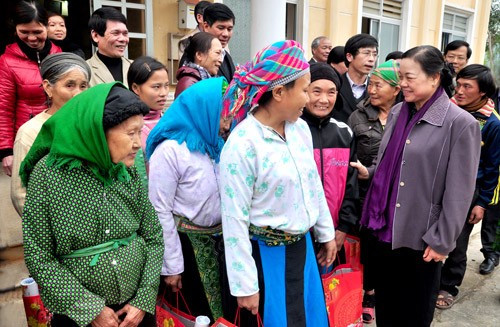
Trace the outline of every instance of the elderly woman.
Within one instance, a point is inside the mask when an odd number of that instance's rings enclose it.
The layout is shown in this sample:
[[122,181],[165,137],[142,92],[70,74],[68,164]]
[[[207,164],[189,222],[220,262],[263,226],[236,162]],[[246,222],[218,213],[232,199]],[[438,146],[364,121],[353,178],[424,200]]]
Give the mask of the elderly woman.
[[21,177],[28,190],[23,215],[23,229],[26,266],[39,285],[42,299],[47,308],[54,313],[52,326],[156,326],[154,317],[163,249],[161,227],[134,165],[135,156],[140,147],[140,135],[143,124],[143,117],[150,109],[120,83],[98,85],[74,97],[45,123],[21,167]]
[[405,100],[391,110],[378,153],[376,164],[367,170],[362,165],[351,163],[360,169],[361,178],[373,177],[364,204],[361,223],[376,239],[375,248],[377,267],[375,279],[376,302],[375,311],[378,326],[395,326],[400,325],[425,327],[431,324],[435,308],[442,262],[455,247],[455,243],[463,227],[465,217],[469,208],[474,191],[479,159],[481,138],[479,124],[470,114],[451,103],[444,90],[452,81],[451,75],[447,69],[441,52],[433,46],[419,46],[405,52],[400,65],[400,83]]
[[220,168],[220,190],[222,198],[222,221],[228,284],[233,301],[226,304],[225,313],[230,320],[236,314],[236,303],[243,308],[240,326],[255,326],[258,322],[249,313],[262,315],[264,326],[328,326],[327,314],[323,290],[309,230],[313,227],[316,240],[323,245],[317,257],[322,266],[332,264],[336,251],[334,228],[314,159],[311,133],[306,123],[299,118],[308,99],[307,91],[310,82],[309,65],[300,46],[295,40],[277,42],[258,52],[252,62],[239,67],[225,95],[224,105],[231,110],[241,107],[252,112],[231,132],[222,152]]
[[[364,166],[371,166],[373,161],[376,157],[390,110],[395,103],[400,92],[399,79],[399,63],[394,60],[389,60],[379,66],[373,71],[368,84],[367,90],[369,98],[359,103],[356,110],[351,114],[348,120],[348,124],[352,129],[355,136],[358,159]],[[374,255],[370,252],[373,248],[373,237],[363,229],[360,231],[361,247],[361,258],[364,265],[363,278],[363,287],[365,291],[363,299],[363,321],[368,324],[373,322],[375,317],[374,313],[375,301],[373,271],[378,264],[373,261]],[[369,180],[360,180],[359,187],[360,206],[362,206],[365,197],[368,190],[369,184]]]
[[69,100],[74,96],[87,89],[91,73],[88,64],[80,57],[72,53],[59,53],[50,55],[42,61],[40,70],[43,80],[42,84],[48,99],[49,104],[49,108],[36,116],[20,127],[16,135],[14,146],[14,157],[13,172],[11,182],[11,200],[20,216],[23,210],[26,194],[26,190],[21,184],[19,173],[19,168],[26,155],[31,147],[43,124]]
[[[149,195],[162,224],[165,243],[165,251],[162,272],[163,279],[167,287],[175,293],[181,288],[191,314],[208,316],[213,321],[222,316],[219,276],[219,266],[217,261],[216,252],[221,242],[221,228],[220,196],[218,185],[218,163],[224,141],[222,137],[229,129],[231,120],[228,115],[222,117],[222,96],[227,83],[224,78],[214,78],[198,82],[181,94],[174,102],[150,134],[147,141],[147,154],[151,154],[150,161]],[[172,292],[167,292],[167,297],[172,301]]]
[[223,50],[220,42],[217,37],[205,32],[200,32],[189,38],[189,44],[186,48],[184,54],[186,60],[179,69],[176,77],[178,82],[176,87],[175,96],[176,97],[188,87],[201,80],[216,76],[223,61]]

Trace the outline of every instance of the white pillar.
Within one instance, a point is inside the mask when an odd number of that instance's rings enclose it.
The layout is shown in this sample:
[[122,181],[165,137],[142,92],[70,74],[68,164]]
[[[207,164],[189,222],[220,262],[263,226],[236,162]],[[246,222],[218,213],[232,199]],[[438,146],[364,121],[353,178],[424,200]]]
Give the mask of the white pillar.
[[264,47],[277,41],[284,40],[285,38],[286,16],[286,0],[251,0],[251,40],[250,49],[252,58],[260,50]]

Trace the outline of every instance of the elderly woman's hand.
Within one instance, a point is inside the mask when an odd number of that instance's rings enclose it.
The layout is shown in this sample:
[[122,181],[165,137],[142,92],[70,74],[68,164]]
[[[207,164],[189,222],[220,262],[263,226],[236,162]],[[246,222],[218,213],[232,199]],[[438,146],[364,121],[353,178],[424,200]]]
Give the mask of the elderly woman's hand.
[[428,262],[432,261],[432,260],[436,262],[443,261],[446,259],[446,256],[439,253],[435,251],[429,246],[425,249],[423,257],[424,261]]
[[93,320],[92,319],[91,326],[94,327],[118,327],[119,325],[119,319],[117,314],[110,308],[105,306],[99,315]]
[[120,310],[116,313],[118,317],[122,316],[124,314],[126,315],[124,320],[119,324],[119,327],[136,327],[140,324],[144,317],[145,313],[144,311],[137,308],[131,305],[127,304]]
[[164,278],[164,281],[168,287],[171,287],[172,291],[175,292],[180,291],[178,290],[182,289],[182,284],[181,275],[180,274],[178,275],[165,276]]

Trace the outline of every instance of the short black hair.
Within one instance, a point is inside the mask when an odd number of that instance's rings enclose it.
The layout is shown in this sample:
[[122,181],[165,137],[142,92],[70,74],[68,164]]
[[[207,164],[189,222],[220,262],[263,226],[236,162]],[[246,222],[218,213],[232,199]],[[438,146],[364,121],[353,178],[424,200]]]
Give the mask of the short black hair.
[[48,14],[44,7],[38,2],[32,1],[22,1],[15,5],[13,22],[14,26],[21,24],[27,24],[33,22],[39,23],[45,26],[49,25],[48,24]]
[[204,21],[211,27],[215,22],[220,21],[224,22],[227,21],[232,20],[235,25],[235,18],[234,14],[230,8],[226,5],[221,3],[213,3],[205,9],[203,16]]
[[194,16],[196,21],[196,19],[198,14],[203,15],[206,8],[212,4],[211,2],[207,1],[201,1],[195,6],[194,11]]
[[[107,21],[115,21],[120,22],[126,25],[127,21],[126,17],[118,10],[112,7],[103,7],[94,11],[91,16],[88,23],[88,27],[90,32],[95,31],[99,36],[104,36],[106,29],[107,25]],[[95,47],[97,45],[92,39],[92,43]]]
[[472,49],[470,47],[469,43],[465,41],[461,40],[454,40],[446,45],[444,52],[445,57],[448,51],[453,51],[458,49],[461,47],[466,47],[467,49],[467,60],[470,59],[472,53]]
[[133,83],[140,85],[144,84],[151,76],[155,71],[163,69],[168,72],[167,68],[160,62],[154,58],[147,56],[141,56],[133,61],[129,68],[127,75],[127,81],[130,88],[132,88]]
[[329,54],[327,60],[327,64],[332,64],[332,63],[336,64],[340,63],[345,62],[344,46],[337,46],[333,48],[332,49]]
[[[378,42],[376,38],[371,35],[363,33],[355,35],[348,39],[345,45],[344,54],[347,58],[347,54],[351,54],[354,58],[357,55],[360,48],[365,48],[374,47],[378,49]],[[346,57],[345,63],[347,67],[350,65]]]
[[403,54],[403,52],[401,51],[394,51],[392,52],[391,52],[386,56],[385,61],[394,60],[401,59]]
[[466,66],[457,73],[456,80],[460,79],[460,78],[472,80],[476,80],[478,84],[480,92],[484,92],[487,97],[491,98],[495,93],[496,87],[495,83],[494,78],[491,72],[491,69],[486,66],[479,64],[472,64],[467,66]]

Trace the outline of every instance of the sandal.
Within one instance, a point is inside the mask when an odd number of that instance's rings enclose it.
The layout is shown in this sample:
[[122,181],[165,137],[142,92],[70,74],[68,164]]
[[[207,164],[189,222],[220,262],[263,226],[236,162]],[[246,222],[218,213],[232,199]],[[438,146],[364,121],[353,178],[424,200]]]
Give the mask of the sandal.
[[364,307],[363,308],[362,314],[363,322],[363,323],[368,324],[370,324],[374,322],[375,321],[374,308]]
[[365,324],[369,324],[374,322],[375,318],[374,308],[375,306],[375,294],[369,294],[365,293],[363,297],[362,308],[363,306],[362,315],[363,321]]
[[[443,310],[445,309],[449,309],[453,306],[455,301],[455,297],[448,292],[443,290],[440,290],[438,294],[437,300],[436,303],[436,307]],[[444,304],[439,304],[439,302],[441,302]]]

